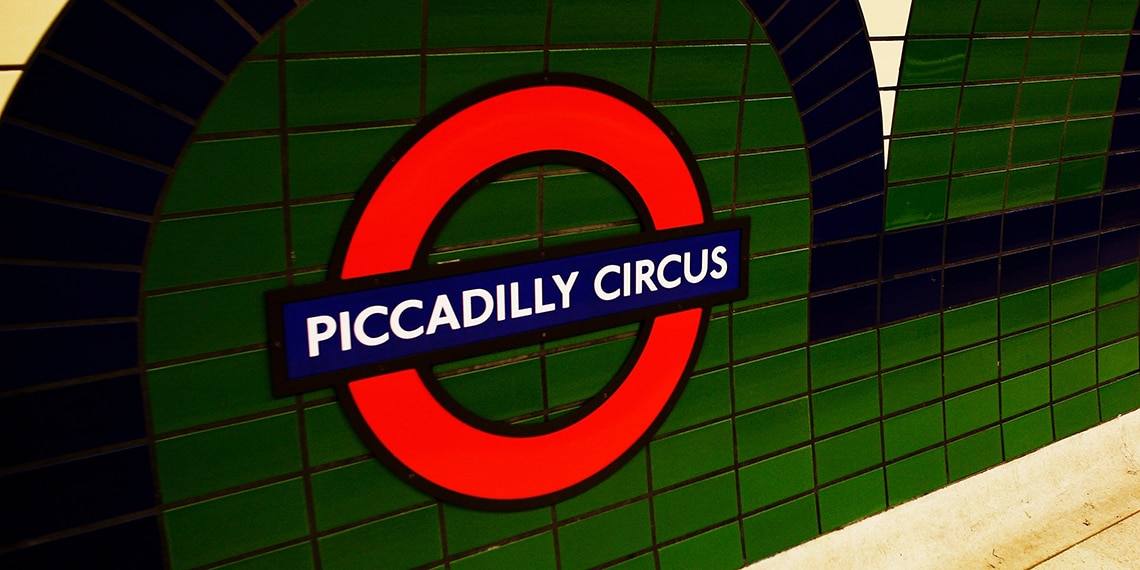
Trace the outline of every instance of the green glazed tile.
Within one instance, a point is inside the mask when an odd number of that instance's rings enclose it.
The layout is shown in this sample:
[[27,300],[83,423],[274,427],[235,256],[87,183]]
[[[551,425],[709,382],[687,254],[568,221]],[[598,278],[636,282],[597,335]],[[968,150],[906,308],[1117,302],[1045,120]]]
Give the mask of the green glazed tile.
[[999,298],[1000,331],[1003,335],[1044,324],[1049,321],[1050,316],[1049,305],[1050,288],[1044,286]]
[[441,379],[441,386],[461,405],[473,413],[492,420],[504,420],[543,410],[541,371],[541,364],[536,358],[466,373]]
[[315,467],[331,462],[364,455],[370,453],[352,427],[339,403],[334,402],[305,409],[305,419],[309,465]]
[[1000,364],[998,354],[998,342],[992,342],[949,354],[944,356],[945,393],[949,394],[981,384],[997,378]]
[[734,334],[732,340],[734,357],[740,359],[756,356],[787,347],[804,343],[807,339],[807,303],[803,299],[734,314],[735,323]]
[[1018,418],[1002,423],[1002,434],[1006,461],[1015,458],[1047,445],[1053,441],[1053,419],[1049,409],[1045,408]]
[[662,488],[729,466],[733,463],[733,443],[732,424],[729,420],[714,424],[654,441],[650,446],[651,468],[654,488]]
[[1060,173],[1057,191],[1057,199],[1067,198],[1099,192],[1103,187],[1104,176],[1107,160],[1105,156],[1100,156],[1087,159],[1061,162]]
[[492,3],[475,3],[458,0],[437,0],[428,4],[428,47],[437,47],[532,45],[541,46],[544,41],[547,13],[547,5],[521,0],[510,0]]
[[998,171],[982,174],[951,179],[948,218],[952,219],[984,213],[996,212],[1001,209],[1005,197],[1006,171]]
[[935,358],[922,362],[882,374],[883,414],[890,414],[909,407],[937,399],[942,395],[942,362],[940,358]]
[[653,97],[655,101],[718,97],[732,97],[741,95],[746,51],[746,45],[718,45],[714,46],[659,46],[655,53]]
[[[287,73],[286,94],[289,126],[303,126],[414,118],[419,115],[420,101],[420,62],[418,56],[390,56],[337,59],[309,59],[286,62]],[[374,101],[384,101],[385,105],[377,106]]]
[[815,496],[809,495],[745,518],[743,522],[745,541],[749,562],[754,562],[807,541],[819,535],[819,527]]
[[828,434],[877,417],[880,413],[880,397],[878,377],[873,376],[865,379],[812,394],[812,415],[815,428],[814,432],[817,437]]
[[294,266],[301,267],[324,265],[330,263],[335,242],[340,232],[340,228],[351,205],[352,200],[343,200],[315,204],[290,206],[290,215],[293,249],[292,253]]
[[1098,304],[1103,306],[1140,295],[1140,274],[1138,274],[1138,264],[1135,262],[1102,271],[1096,280],[1097,296]]
[[[677,129],[692,151],[698,155],[719,152],[727,152],[733,150],[736,142],[735,138],[739,104],[735,102],[719,102],[678,105],[666,105],[658,108]],[[798,122],[798,113],[795,118]]]
[[1097,382],[1104,382],[1125,374],[1135,372],[1140,366],[1140,349],[1138,349],[1138,342],[1136,338],[1131,338],[1118,343],[1097,349]]
[[1125,57],[1129,49],[1129,35],[1090,35],[1083,37],[1077,73],[1081,74],[1104,73],[1120,73],[1124,67]]
[[893,182],[948,175],[950,169],[954,138],[952,134],[933,135],[893,139],[889,158],[888,179]]
[[1050,327],[1042,327],[1037,329],[1020,333],[1003,338],[1000,343],[1001,360],[1000,364],[1002,376],[1009,376],[1028,369],[1048,362],[1050,357]]
[[[729,370],[723,369],[719,371],[692,376],[686,385],[684,391],[663,425],[659,428],[658,433],[664,434],[705,422],[731,415],[732,407]],[[582,363],[584,368],[587,363]]]
[[739,3],[714,0],[661,0],[657,39],[662,41],[681,40],[742,40],[747,38],[752,21],[750,13]]
[[807,198],[736,209],[736,217],[749,216],[752,220],[750,235],[750,251],[754,253],[765,252],[803,245],[809,243],[810,217],[810,204]]
[[747,299],[738,303],[738,306],[747,306],[752,304],[786,299],[806,295],[808,291],[809,257],[807,248],[755,258],[749,261],[749,295]]
[[629,338],[594,345],[550,355],[546,358],[546,377],[548,402],[551,408],[590,399],[598,394],[605,385],[612,380],[629,356],[636,339]]
[[1090,310],[1095,306],[1096,292],[1098,282],[1096,275],[1088,275],[1051,284],[1051,318],[1058,319],[1069,316],[1085,311]]
[[167,511],[163,514],[171,567],[180,570],[199,566],[304,536],[308,531],[303,484],[299,478],[216,498]]
[[939,352],[941,344],[941,320],[938,314],[904,322],[880,329],[881,366],[885,369],[916,361]]
[[729,336],[728,318],[720,318],[711,320],[705,334],[704,343],[701,348],[694,370],[702,370],[727,364],[729,359],[729,347],[731,340]]
[[[466,199],[459,208],[448,218],[435,243],[436,247],[442,247],[496,240],[537,233],[538,229],[538,188],[536,179],[522,179],[492,183],[480,189]],[[489,219],[497,220],[494,224],[486,223]]]
[[191,144],[183,158],[177,174],[172,180],[162,207],[163,214],[281,201],[282,195],[279,137],[248,138],[198,142]]
[[1004,124],[1012,122],[1019,94],[1019,84],[1015,83],[965,86],[962,91],[961,107],[959,125],[965,127]]
[[809,440],[811,435],[808,402],[807,397],[777,405],[739,416],[736,421],[738,461],[747,461]]
[[643,495],[648,491],[648,476],[646,462],[646,453],[642,450],[614,473],[597,485],[582,493],[557,504],[556,509],[558,517],[563,520],[578,516],[591,511]]
[[1137,8],[1130,2],[1115,2],[1102,0],[1093,3],[1088,15],[1087,30],[1131,30]]
[[884,420],[883,426],[885,449],[885,457],[889,461],[937,443],[941,443],[945,438],[943,427],[943,411],[941,403],[931,405]]
[[802,348],[743,364],[736,365],[733,369],[734,392],[737,410],[744,410],[808,392],[807,369],[807,350]]
[[[903,58],[899,86],[927,85],[962,82],[969,42],[965,39],[935,39],[933,40],[912,40],[907,42]],[[916,23],[912,21],[911,26],[913,31]]]
[[697,165],[706,184],[711,204],[714,210],[728,209],[733,204],[734,182],[736,167],[736,158],[731,156],[698,160]]
[[1018,104],[1017,115],[1017,121],[1027,121],[1047,119],[1058,119],[1065,116],[1072,84],[1071,79],[1027,82],[1021,84],[1021,92]]
[[746,91],[746,95],[769,95],[790,93],[791,89],[781,63],[775,51],[770,45],[762,44],[752,44],[750,50]]
[[1064,438],[1096,425],[1100,420],[1099,403],[1096,391],[1090,391],[1053,404],[1054,428],[1057,439]]
[[275,399],[270,391],[269,358],[264,350],[248,352],[149,370],[147,374],[148,395],[154,432],[158,434],[292,405],[292,398]]
[[553,535],[552,531],[493,548],[456,561],[451,564],[451,568],[458,570],[493,570],[502,568],[519,567],[524,566],[528,568],[553,570],[557,568]]
[[1072,75],[1076,69],[1082,41],[1080,37],[1074,36],[1036,37],[1031,40],[1025,71],[1026,77],[1061,76]]
[[847,524],[886,509],[886,493],[883,470],[878,469],[819,490],[819,505],[821,529],[825,532],[836,529]]
[[1112,126],[1112,119],[1108,117],[1091,119],[1067,121],[1065,129],[1063,156],[1067,157],[1108,152]]
[[743,555],[741,549],[741,530],[737,524],[728,524],[718,528],[686,539],[662,548],[659,555],[662,570],[701,569],[718,570],[734,570],[740,567],[743,562]]
[[1102,386],[1098,390],[1100,400],[1101,420],[1106,421],[1134,410],[1140,407],[1140,375],[1132,375]]
[[145,304],[147,323],[143,333],[145,345],[144,355],[146,362],[153,363],[200,354],[264,343],[266,339],[264,303],[264,293],[268,290],[284,288],[285,279],[276,278],[147,297]]
[[1041,0],[1039,5],[1034,29],[1038,32],[1080,32],[1088,16],[1090,0]]
[[572,2],[561,1],[552,3],[552,9],[550,29],[551,42],[556,44],[606,42],[648,42],[652,39],[656,6],[655,0],[638,0],[617,3],[604,0],[577,0]]
[[954,442],[950,442],[947,446],[949,477],[951,482],[959,480],[997,464],[1002,461],[1001,437],[1000,427],[996,426]]
[[886,212],[885,228],[887,231],[922,225],[945,220],[948,185],[947,180],[935,180],[929,182],[892,187],[888,190]]
[[736,204],[804,195],[808,194],[810,186],[806,152],[800,148],[741,156],[739,160],[739,180],[737,185]]
[[894,506],[930,492],[942,487],[947,483],[945,449],[940,447],[887,465],[886,470],[889,505]]
[[277,128],[279,124],[278,85],[278,66],[276,61],[249,61],[242,65],[226,85],[204,116],[197,132],[204,133],[226,132]]
[[429,501],[429,497],[407,484],[376,460],[372,459],[313,474],[312,489],[317,530],[324,531],[381,514]]
[[1140,317],[1140,303],[1133,301],[1097,311],[1097,344],[1105,344],[1138,333],[1138,317]]
[[817,477],[820,484],[827,483],[880,463],[883,461],[883,453],[880,424],[875,423],[828,439],[818,441],[815,445]]
[[972,0],[913,0],[911,16],[909,23],[908,34],[967,34],[972,31],[977,3]]
[[149,290],[280,271],[285,269],[283,216],[280,207],[235,213],[218,214],[162,221],[157,224],[153,235],[144,287]]
[[1037,0],[980,0],[974,29],[974,33],[999,33],[1022,32],[1028,33],[1032,28],[1037,7]]
[[998,303],[996,299],[943,312],[943,323],[945,339],[945,349],[948,351],[998,336]]
[[954,173],[1002,167],[1006,166],[1011,139],[1011,128],[997,128],[963,132],[959,133],[955,144],[953,168]]
[[657,568],[655,559],[652,553],[647,553],[609,567],[608,568],[615,570],[654,570]]
[[265,37],[261,43],[250,52],[250,55],[256,56],[260,55],[262,56],[275,55],[278,53],[278,49],[280,38],[279,29],[274,29],[267,35]]
[[540,508],[522,511],[504,512],[497,512],[469,509],[445,503],[443,511],[449,553],[462,552],[487,545],[547,525],[551,524],[551,512],[549,508]]
[[971,431],[998,422],[1000,418],[999,399],[999,387],[995,384],[948,399],[945,404],[946,424],[946,433],[948,438],[954,438]]
[[[652,55],[651,48],[589,48],[579,49],[551,50],[549,58],[550,70],[556,72],[569,72],[589,75],[610,81],[628,89],[643,98],[648,96],[650,63]],[[607,2],[609,6],[624,6],[625,3],[618,4]]]
[[648,501],[640,501],[559,527],[559,550],[562,567],[568,570],[590,568],[652,546],[651,519]]
[[1052,397],[1058,399],[1067,396],[1094,385],[1097,380],[1097,354],[1091,352],[1065,360],[1060,361],[1051,365],[1052,383]]
[[966,81],[977,81],[1011,79],[1017,79],[1021,77],[1028,43],[1028,38],[973,38],[970,48],[970,57],[966,70]]
[[349,0],[336,3],[309,4],[287,21],[286,48],[292,53],[303,52],[361,51],[378,50],[415,49],[420,47],[422,23],[422,7],[414,3],[377,3],[366,0]]
[[803,144],[804,140],[801,119],[794,101],[790,98],[774,98],[746,101],[744,105],[744,116],[740,144],[742,150],[754,150]]
[[406,126],[344,130],[327,132],[292,134],[288,136],[290,194],[292,198],[314,197],[357,192],[368,176],[379,163],[384,155],[411,128]]
[[[637,221],[637,214],[628,198],[604,177],[588,172],[571,174],[545,177],[543,182],[542,205],[544,230],[551,231],[619,222]],[[520,201],[518,196],[502,196],[498,204],[487,203],[488,208],[503,208]],[[469,223],[475,224],[481,215],[487,212],[473,212]],[[517,232],[525,232],[530,226],[513,229]],[[536,213],[529,209],[525,215],[532,216]],[[514,215],[524,215],[521,211]]]
[[810,348],[812,385],[815,390],[843,381],[875,372],[878,364],[878,336],[876,331],[867,332],[814,345]]
[[217,567],[226,570],[311,570],[313,566],[312,545],[306,542],[283,548]]
[[1001,414],[1003,419],[1015,416],[1048,403],[1050,399],[1050,372],[1047,367],[1036,371],[1011,378],[1000,383]]
[[1070,116],[1078,116],[1094,114],[1107,114],[1112,113],[1116,105],[1116,99],[1119,92],[1120,76],[1081,78],[1074,79],[1069,112]]
[[746,512],[767,506],[812,489],[814,485],[812,448],[806,446],[745,467],[740,468],[740,482],[741,508]]
[[959,106],[961,87],[947,87],[916,89],[900,89],[897,94],[892,130],[897,134],[914,133],[954,128]]
[[526,73],[537,73],[543,70],[543,54],[539,51],[519,51],[515,52],[444,54],[435,54],[427,56],[427,112],[432,112],[444,104],[469,91],[492,81]]
[[427,507],[372,522],[319,538],[322,567],[331,570],[344,570],[369,566],[388,568],[408,568],[421,565],[439,559],[442,554],[439,517],[436,506]]
[[1037,166],[1011,169],[1007,183],[1005,202],[1005,208],[1012,208],[1051,201],[1056,193],[1058,174],[1058,165],[1054,163]]
[[1023,164],[1048,160],[1059,160],[1061,152],[1061,145],[1064,138],[1064,123],[1060,122],[1029,125],[1027,126],[1022,125],[1015,128],[1011,160],[1013,164]]
[[694,483],[656,495],[654,501],[654,513],[657,542],[664,542],[697,530],[729,519],[737,515],[737,498],[734,473],[730,472]]

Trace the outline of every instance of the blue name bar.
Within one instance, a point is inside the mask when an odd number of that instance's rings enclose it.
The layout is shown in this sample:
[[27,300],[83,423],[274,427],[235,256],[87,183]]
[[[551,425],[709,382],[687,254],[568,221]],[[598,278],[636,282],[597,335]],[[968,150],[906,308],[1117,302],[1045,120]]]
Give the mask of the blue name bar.
[[281,291],[294,299],[275,302],[270,295],[271,329],[278,329],[281,342],[272,343],[283,358],[285,384],[366,366],[376,372],[407,366],[418,357],[456,348],[597,320],[597,328],[620,322],[643,318],[651,308],[660,313],[736,299],[745,295],[747,286],[744,266],[747,226],[741,223],[723,223],[704,228],[704,233],[508,266],[335,293],[320,285]]

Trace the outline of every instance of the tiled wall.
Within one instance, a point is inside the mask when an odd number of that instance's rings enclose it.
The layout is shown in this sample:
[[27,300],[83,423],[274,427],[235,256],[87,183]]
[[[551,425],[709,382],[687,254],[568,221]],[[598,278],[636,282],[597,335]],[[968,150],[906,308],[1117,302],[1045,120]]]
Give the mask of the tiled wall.
[[[12,506],[2,534],[0,560],[16,565],[110,556],[122,565],[301,567],[738,567],[1140,407],[1140,139],[1140,55],[1135,0],[913,0],[896,87],[878,82],[858,3],[686,0],[509,2],[316,0],[277,25],[291,3],[155,4],[72,2],[18,87],[0,125],[0,195],[4,237],[3,270],[15,293],[4,301],[6,359],[0,396],[5,446],[1,489]],[[546,71],[579,72],[616,82],[652,102],[679,130],[698,158],[716,218],[751,217],[749,298],[715,309],[693,377],[673,412],[646,449],[598,487],[551,507],[512,513],[481,512],[440,503],[396,479],[361,444],[331,390],[275,400],[270,391],[262,294],[268,290],[323,280],[338,230],[353,197],[379,157],[425,114],[468,90],[500,78]],[[626,198],[598,175],[555,164],[515,172],[479,191],[456,212],[434,245],[434,263],[638,232],[641,224]],[[493,420],[537,423],[569,413],[594,395],[623,364],[640,331],[636,324],[435,367],[442,384],[464,407]],[[880,100],[894,103],[888,162],[884,165]]]

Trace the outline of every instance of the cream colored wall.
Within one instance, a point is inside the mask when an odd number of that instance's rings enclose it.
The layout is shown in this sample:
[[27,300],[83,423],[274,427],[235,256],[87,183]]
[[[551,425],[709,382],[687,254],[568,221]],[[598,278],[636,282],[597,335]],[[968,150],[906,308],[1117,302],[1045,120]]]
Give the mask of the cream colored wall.
[[[0,66],[24,66],[44,33],[57,16],[68,0],[0,0]],[[21,68],[0,70],[0,110],[4,107],[22,72]]]

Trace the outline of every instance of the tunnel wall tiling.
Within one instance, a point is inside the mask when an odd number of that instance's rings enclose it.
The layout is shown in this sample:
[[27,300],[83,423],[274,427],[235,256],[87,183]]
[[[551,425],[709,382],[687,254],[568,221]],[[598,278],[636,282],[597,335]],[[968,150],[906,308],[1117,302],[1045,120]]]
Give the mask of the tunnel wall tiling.
[[[904,36],[883,35],[856,1],[684,0],[505,2],[244,1],[164,3],[86,0],[70,2],[29,61],[0,122],[3,299],[0,490],[6,509],[0,560],[5,567],[66,565],[95,559],[119,567],[349,568],[354,567],[737,568],[1140,407],[1140,39],[1136,0],[912,0]],[[265,291],[324,281],[352,201],[380,159],[427,115],[474,88],[517,75],[567,72],[605,79],[651,103],[679,132],[695,156],[715,219],[750,218],[747,298],[713,308],[691,378],[675,406],[645,448],[597,486],[547,507],[491,513],[441,501],[402,481],[360,440],[333,389],[275,398],[267,349]],[[513,171],[480,188],[453,211],[429,250],[428,262],[436,265],[635,234],[647,228],[635,205],[606,178],[572,165],[552,163]],[[636,323],[437,364],[431,370],[450,398],[486,420],[524,426],[556,420],[588,404],[626,364],[646,326]],[[868,28],[879,42],[903,42],[897,70],[874,58]]]

